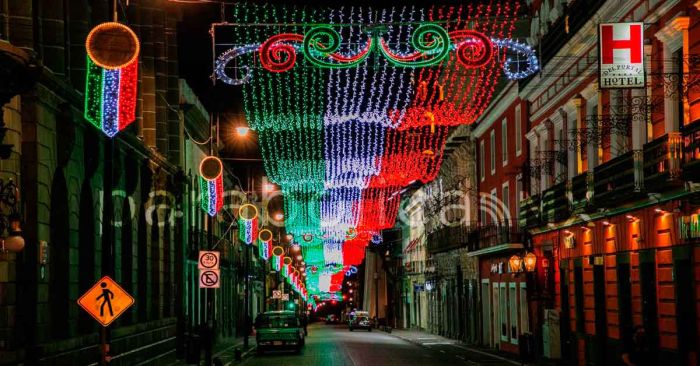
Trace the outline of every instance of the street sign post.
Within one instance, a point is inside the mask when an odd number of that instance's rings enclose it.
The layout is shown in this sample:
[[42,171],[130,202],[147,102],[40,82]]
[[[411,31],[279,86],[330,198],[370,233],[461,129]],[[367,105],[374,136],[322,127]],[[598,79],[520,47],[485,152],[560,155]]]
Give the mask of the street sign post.
[[198,269],[203,270],[220,270],[220,251],[203,251],[203,250],[199,252]]
[[272,298],[275,299],[279,299],[283,296],[282,295],[280,290],[273,290],[272,293]]
[[107,328],[111,323],[122,315],[127,309],[133,305],[135,301],[133,297],[123,289],[112,279],[108,276],[104,276],[91,288],[80,297],[77,302],[80,307],[93,317],[96,321],[102,325],[101,334],[101,365],[105,365],[110,361],[109,350],[109,346],[107,342]]
[[199,288],[220,288],[220,269],[211,269],[209,270],[200,270],[199,279]]
[[282,293],[282,298],[280,298],[284,301],[289,301],[289,295],[288,293],[284,293],[283,295]]
[[128,308],[134,304],[134,298],[124,290],[113,280],[108,275],[101,279],[81,297],[78,300],[78,304],[88,313],[105,328],[125,312]]

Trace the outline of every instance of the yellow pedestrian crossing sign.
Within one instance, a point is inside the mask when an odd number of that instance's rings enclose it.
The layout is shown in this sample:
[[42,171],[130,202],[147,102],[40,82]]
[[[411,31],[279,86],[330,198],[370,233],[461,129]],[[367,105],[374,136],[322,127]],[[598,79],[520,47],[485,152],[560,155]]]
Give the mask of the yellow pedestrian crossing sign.
[[108,276],[106,276],[101,279],[81,297],[77,301],[79,305],[103,326],[106,327],[119,317],[130,307],[135,303],[134,298],[130,295]]

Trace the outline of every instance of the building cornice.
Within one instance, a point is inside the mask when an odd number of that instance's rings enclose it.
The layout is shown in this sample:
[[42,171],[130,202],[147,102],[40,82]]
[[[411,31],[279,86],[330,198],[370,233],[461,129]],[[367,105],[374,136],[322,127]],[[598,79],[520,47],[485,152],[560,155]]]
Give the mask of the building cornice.
[[682,47],[683,39],[683,31],[687,31],[689,26],[690,21],[689,17],[681,13],[679,13],[661,29],[655,33],[655,37],[671,49],[677,49]]
[[500,121],[503,114],[515,101],[518,95],[518,84],[512,80],[499,95],[491,102],[489,106],[482,115],[478,124],[474,129],[472,135],[476,138],[481,137],[487,129],[488,130],[496,120]]

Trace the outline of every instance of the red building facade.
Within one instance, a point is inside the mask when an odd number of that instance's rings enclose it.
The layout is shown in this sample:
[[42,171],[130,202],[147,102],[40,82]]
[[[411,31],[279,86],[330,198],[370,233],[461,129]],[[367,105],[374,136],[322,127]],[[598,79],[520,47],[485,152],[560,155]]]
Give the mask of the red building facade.
[[[558,51],[542,54],[544,73],[520,85],[519,96],[528,103],[528,182],[519,213],[521,227],[529,234],[538,262],[533,281],[540,291],[532,295],[535,317],[543,320],[541,334],[543,354],[558,354],[571,363],[600,365],[619,363],[625,343],[631,341],[635,327],[643,327],[649,336],[655,363],[697,364],[700,280],[700,252],[696,225],[700,204],[694,180],[698,177],[700,114],[697,55],[700,50],[699,3],[691,1],[640,1],[623,3],[602,2],[595,12],[601,22],[643,22],[646,87],[634,89],[601,89],[597,83],[598,63],[597,21],[581,24],[566,43],[555,37],[543,37],[541,47]],[[560,315],[560,348],[547,343],[545,312],[550,308]],[[549,31],[571,31],[572,24],[554,22]]]

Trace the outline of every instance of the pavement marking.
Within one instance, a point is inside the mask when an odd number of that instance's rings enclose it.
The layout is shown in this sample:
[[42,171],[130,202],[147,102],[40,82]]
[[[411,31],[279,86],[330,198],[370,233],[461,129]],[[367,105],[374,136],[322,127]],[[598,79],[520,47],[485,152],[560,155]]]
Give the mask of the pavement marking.
[[454,344],[451,342],[425,342],[423,343],[419,343],[419,344],[428,346],[429,345],[447,345]]
[[456,357],[462,360],[466,360],[467,359],[463,356],[457,355]]
[[433,337],[417,337],[418,340],[432,340],[437,339],[439,338]]
[[438,350],[442,353],[444,354],[447,352],[444,350]]

